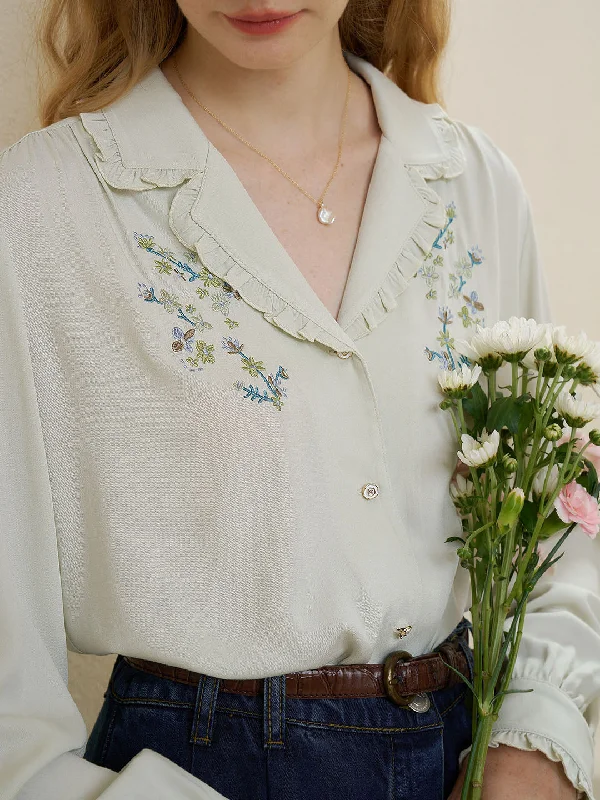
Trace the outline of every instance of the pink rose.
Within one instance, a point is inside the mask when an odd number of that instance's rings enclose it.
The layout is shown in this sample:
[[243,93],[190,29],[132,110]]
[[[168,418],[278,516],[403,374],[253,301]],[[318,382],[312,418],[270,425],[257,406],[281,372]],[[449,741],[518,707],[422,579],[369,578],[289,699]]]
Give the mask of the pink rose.
[[555,509],[561,520],[566,523],[574,522],[580,525],[584,532],[592,538],[596,536],[600,529],[600,507],[596,499],[591,496],[577,481],[573,481],[562,489],[555,501]]

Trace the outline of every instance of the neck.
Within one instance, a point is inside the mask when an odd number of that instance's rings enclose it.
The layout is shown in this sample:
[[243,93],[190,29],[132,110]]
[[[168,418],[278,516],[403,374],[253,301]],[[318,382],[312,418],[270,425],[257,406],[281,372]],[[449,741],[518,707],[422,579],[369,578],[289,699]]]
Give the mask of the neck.
[[[302,58],[285,68],[268,70],[243,68],[229,61],[203,39],[190,25],[186,37],[176,54],[177,65],[184,81],[199,101],[234,129],[248,138],[264,142],[266,138],[280,139],[284,137],[289,142],[311,139],[317,141],[337,136],[344,103],[348,76],[347,68],[336,28],[330,38],[322,41]],[[185,87],[181,86],[181,92],[190,99]]]

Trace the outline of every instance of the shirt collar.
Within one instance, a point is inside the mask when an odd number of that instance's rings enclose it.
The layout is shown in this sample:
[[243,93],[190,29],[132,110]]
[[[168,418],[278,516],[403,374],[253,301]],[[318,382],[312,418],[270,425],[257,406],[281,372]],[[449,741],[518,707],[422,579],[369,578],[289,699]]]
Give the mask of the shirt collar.
[[159,67],[153,68],[130,92],[103,110],[80,114],[82,123],[96,145],[95,162],[102,177],[111,187],[138,191],[179,186],[169,208],[169,225],[175,237],[191,251],[196,251],[203,266],[234,288],[249,305],[262,312],[268,322],[297,338],[322,343],[335,352],[353,351],[360,355],[360,340],[380,324],[397,305],[399,296],[407,289],[446,221],[446,208],[440,196],[426,181],[454,177],[462,173],[465,163],[456,128],[439,104],[424,104],[411,99],[380,71],[362,59],[346,54],[349,65],[370,84],[382,135],[351,266],[337,319],[330,313],[285,250],[244,189],[234,170],[208,139]]
[[[204,168],[208,152],[208,141],[180,97],[159,67],[155,66],[125,95],[109,106],[97,112],[85,112],[80,115],[84,127],[93,138],[97,148],[96,163],[105,180],[113,187],[127,189],[144,189],[177,185]],[[411,98],[380,71],[365,60],[346,53],[346,58],[351,68],[370,84],[380,127],[384,136],[397,148],[405,165],[415,167],[425,179],[454,178],[464,170],[464,157],[455,130],[443,108],[437,104],[424,104]]]

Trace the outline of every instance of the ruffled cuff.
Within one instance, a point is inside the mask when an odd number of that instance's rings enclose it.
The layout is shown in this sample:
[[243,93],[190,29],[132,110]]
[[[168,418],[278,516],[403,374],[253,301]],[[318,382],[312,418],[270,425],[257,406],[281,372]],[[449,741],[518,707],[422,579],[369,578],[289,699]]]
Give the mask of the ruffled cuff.
[[[577,800],[595,800],[593,786],[594,742],[592,730],[578,707],[566,693],[550,682],[527,678],[513,678],[509,688],[521,690],[533,688],[533,692],[506,695],[498,717],[493,726],[490,746],[507,745],[523,750],[541,750],[551,761],[561,761],[567,778],[578,791]],[[470,747],[460,752],[459,763],[470,753]]]

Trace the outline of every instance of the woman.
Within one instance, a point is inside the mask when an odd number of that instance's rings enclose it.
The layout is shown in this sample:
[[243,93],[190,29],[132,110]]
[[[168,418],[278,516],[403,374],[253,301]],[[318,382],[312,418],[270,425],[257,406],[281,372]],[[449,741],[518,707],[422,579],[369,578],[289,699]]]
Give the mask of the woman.
[[[472,678],[467,578],[446,538],[461,528],[447,488],[456,456],[451,431],[438,407],[437,370],[454,366],[456,344],[472,327],[516,314],[548,319],[547,296],[526,194],[513,164],[480,130],[449,118],[437,101],[437,70],[448,33],[445,0],[278,0],[276,6],[235,0],[52,0],[44,13],[41,36],[59,74],[42,102],[42,127],[3,152],[0,166],[2,398],[0,413],[1,513],[0,798],[281,798],[312,800],[459,797],[471,735],[471,707],[465,686],[447,664]],[[485,799],[592,797],[590,703],[598,693],[599,625],[586,586],[547,579],[531,607],[515,672],[516,686],[537,680],[535,693],[508,696],[494,730],[486,774]],[[90,737],[67,689],[66,651],[118,655],[100,714]],[[590,554],[568,554],[571,567]]]

